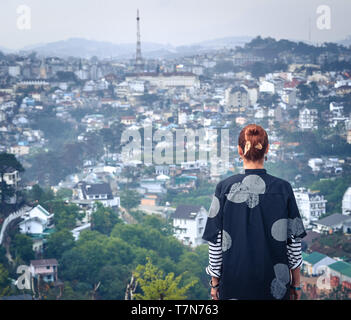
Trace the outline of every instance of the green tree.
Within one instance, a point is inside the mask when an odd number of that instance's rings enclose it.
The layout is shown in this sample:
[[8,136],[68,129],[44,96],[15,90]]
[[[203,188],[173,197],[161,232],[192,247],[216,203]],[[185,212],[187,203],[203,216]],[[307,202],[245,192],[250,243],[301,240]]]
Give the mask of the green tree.
[[311,97],[312,93],[312,90],[310,86],[306,84],[302,83],[300,83],[297,87],[297,88],[299,91],[299,93],[301,100],[307,100]]
[[28,236],[23,234],[17,233],[11,245],[11,254],[18,258],[22,259],[25,263],[27,263],[32,259],[34,259],[34,252],[32,248],[33,246],[33,240]]
[[48,188],[49,189],[45,189],[41,188],[39,184],[35,184],[27,193],[26,196],[28,201],[36,203],[41,205],[42,206],[46,206],[47,201],[51,201],[54,200],[54,195],[52,190]]
[[342,199],[344,194],[351,183],[351,177],[349,175],[335,179],[329,179],[318,181],[316,181],[309,186],[311,190],[319,190],[324,196],[327,201],[326,206],[326,216],[335,213],[340,213],[342,208],[341,207]]
[[161,233],[161,231],[150,227],[146,228],[143,224],[118,224],[112,229],[111,236],[121,239],[125,242],[133,246],[138,247],[142,247],[148,250],[152,250],[158,253],[158,255],[162,257],[169,256],[174,262],[178,262],[181,255],[184,251],[185,247],[173,236],[166,236]]
[[134,273],[135,278],[143,293],[136,293],[133,297],[137,300],[183,300],[187,298],[186,294],[190,287],[194,286],[198,281],[194,280],[182,287],[178,287],[182,278],[183,274],[176,277],[173,272],[170,273],[164,276],[164,272],[157,267],[153,265],[150,258],[148,256],[147,261],[148,261],[146,265],[138,265]]
[[0,265],[0,297],[8,295],[10,292],[10,287],[9,274],[5,267],[1,264]]
[[251,67],[251,73],[253,77],[258,79],[259,78],[263,76],[267,73],[270,72],[270,69],[268,68],[266,63],[260,62],[255,62]]
[[124,300],[125,291],[127,284],[128,280],[130,277],[130,270],[128,265],[118,264],[112,265],[107,265],[101,268],[100,272],[98,277],[101,282],[101,285],[98,291],[99,295],[104,299],[111,300]]
[[95,284],[99,282],[98,275],[101,269],[109,259],[111,252],[107,252],[107,237],[96,231],[85,230],[81,233],[79,238],[73,248],[63,253],[60,264],[61,264],[61,274],[64,280],[86,283],[91,287]]
[[56,197],[63,199],[69,198],[67,199],[70,199],[71,198],[73,193],[71,189],[66,188],[63,188],[59,189],[56,195]]
[[121,192],[120,198],[122,207],[127,208],[125,209],[129,210],[136,207],[140,204],[140,201],[141,197],[139,193],[135,191],[131,190],[125,190]]
[[60,259],[62,255],[64,252],[69,250],[73,247],[75,243],[74,238],[71,231],[67,229],[62,229],[62,230],[55,232],[50,235],[49,236],[47,240],[47,247],[45,251],[45,256],[48,258],[53,258]]
[[142,219],[141,223],[146,227],[150,227],[160,231],[162,234],[166,236],[173,235],[174,231],[173,225],[171,221],[155,215],[151,215],[145,215]]
[[97,202],[95,211],[93,213],[91,219],[92,226],[92,230],[95,230],[107,235],[109,235],[115,225],[115,224],[123,222],[119,218],[117,212],[110,208],[104,207],[102,203]]
[[60,81],[67,81],[78,82],[77,76],[72,72],[70,71],[58,71],[56,74],[56,78]]
[[174,269],[179,274],[184,272],[188,270],[192,271],[184,275],[182,283],[185,283],[194,280],[200,280],[193,287],[189,289],[188,295],[188,299],[193,300],[204,300],[208,299],[209,294],[208,283],[208,275],[204,271],[208,263],[208,245],[204,244],[205,245],[198,246],[192,251],[187,251],[182,254],[180,258],[178,263]]
[[59,200],[57,201],[53,201],[48,204],[50,211],[54,212],[54,216],[53,221],[57,230],[67,229],[71,230],[76,227],[77,220],[81,220],[85,214],[80,212],[80,208],[74,204],[65,204],[63,201]]
[[73,300],[77,299],[77,296],[74,291],[72,287],[69,282],[65,282],[64,284],[63,293],[61,299],[64,300]]

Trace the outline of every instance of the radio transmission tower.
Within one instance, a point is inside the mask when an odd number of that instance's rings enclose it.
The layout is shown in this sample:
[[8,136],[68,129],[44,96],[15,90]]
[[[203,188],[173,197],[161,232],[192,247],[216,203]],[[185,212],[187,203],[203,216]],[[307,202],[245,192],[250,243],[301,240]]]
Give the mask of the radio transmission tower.
[[143,71],[144,65],[144,64],[141,53],[141,49],[140,30],[140,25],[139,8],[137,11],[137,19],[136,17],[137,23],[137,39],[136,52],[136,56],[135,67],[136,71],[141,72]]

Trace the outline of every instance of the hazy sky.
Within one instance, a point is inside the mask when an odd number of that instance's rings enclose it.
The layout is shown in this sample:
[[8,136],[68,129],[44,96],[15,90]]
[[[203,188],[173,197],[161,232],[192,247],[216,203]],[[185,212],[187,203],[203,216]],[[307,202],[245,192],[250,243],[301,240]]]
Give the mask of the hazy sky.
[[[312,41],[335,41],[340,40],[351,34],[351,0],[170,0],[0,0],[0,46],[16,49],[29,45],[63,40],[72,37],[81,37],[95,40],[108,41],[116,43],[131,43],[136,41],[136,27],[135,23],[136,9],[140,8],[141,18],[141,33],[142,41],[162,43],[169,43],[173,45],[189,44],[206,40],[230,36],[271,36],[278,39],[283,38],[308,40],[309,18],[311,22],[311,31]],[[18,14],[16,12],[18,5],[26,4],[31,10],[31,30],[18,30],[17,25]],[[318,17],[317,8],[321,5],[328,5],[331,10],[331,30],[318,30],[316,23]]]

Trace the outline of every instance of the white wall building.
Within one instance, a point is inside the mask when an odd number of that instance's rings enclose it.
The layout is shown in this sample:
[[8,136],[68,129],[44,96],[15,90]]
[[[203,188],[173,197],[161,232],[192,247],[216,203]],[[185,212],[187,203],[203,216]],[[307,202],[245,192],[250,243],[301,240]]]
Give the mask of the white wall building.
[[21,71],[20,66],[9,66],[8,71],[9,75],[13,77],[16,77],[20,75]]
[[133,92],[144,93],[145,89],[145,81],[137,80],[131,80],[133,81],[129,81],[130,92],[131,91]]
[[347,215],[351,215],[351,187],[348,187],[348,188],[344,194],[342,201],[342,214]]
[[41,235],[44,233],[45,229],[47,229],[51,223],[51,220],[53,216],[53,214],[51,214],[41,206],[39,205],[26,213],[23,217],[24,220],[19,223],[19,227],[20,231],[23,234],[36,235]]
[[285,88],[282,93],[281,96],[283,102],[291,106],[296,104],[296,90],[291,88]]
[[176,238],[183,242],[183,243],[192,247],[194,247],[207,242],[202,239],[202,237],[205,227],[207,220],[207,213],[205,208],[201,206],[189,205],[178,205],[177,210],[172,214],[173,222],[173,227],[178,228],[175,233]]
[[317,109],[309,109],[305,107],[299,112],[299,128],[303,130],[319,129],[318,128],[318,122],[317,124],[318,117],[318,113]]
[[302,267],[303,271],[307,273],[310,276],[315,276],[320,275],[325,272],[327,266],[336,262],[337,261],[323,254],[316,251],[315,251],[303,258]]
[[307,226],[313,221],[317,221],[320,217],[326,213],[326,204],[327,200],[324,199],[324,196],[310,190],[310,189],[306,190],[306,188],[295,188],[293,189],[296,200],[304,225]]
[[149,81],[150,85],[153,85],[160,88],[164,89],[172,87],[195,87],[200,88],[200,82],[198,78],[195,74],[187,72],[176,72],[174,73],[154,73],[134,74],[126,76],[126,81],[141,80]]
[[317,172],[320,171],[323,164],[323,159],[319,158],[312,158],[308,160],[308,166],[311,167],[311,168],[313,172]]
[[73,193],[74,198],[83,201],[83,202],[92,204],[95,202],[100,202],[106,207],[120,207],[120,197],[114,196],[112,193],[110,185],[107,183],[90,184],[80,180],[74,188]]
[[[4,180],[7,184],[8,185],[14,188],[17,188],[18,184],[21,179],[18,171],[16,170],[8,170],[8,172],[5,172],[3,178],[4,176]],[[1,181],[1,176],[0,178],[0,183]]]
[[274,94],[275,92],[275,87],[274,83],[273,83],[269,81],[262,81],[260,84],[259,88],[259,92],[264,92]]
[[330,234],[339,230],[342,230],[345,223],[350,223],[351,221],[351,216],[344,215],[337,213],[333,213],[335,214],[330,215],[319,220],[313,223],[315,225],[313,229],[313,231],[321,233],[326,233]]

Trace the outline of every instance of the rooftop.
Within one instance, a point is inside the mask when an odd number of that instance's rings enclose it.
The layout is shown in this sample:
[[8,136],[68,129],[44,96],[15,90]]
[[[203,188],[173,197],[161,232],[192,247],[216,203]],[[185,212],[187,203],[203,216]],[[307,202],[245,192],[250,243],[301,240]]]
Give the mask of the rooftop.
[[107,183],[90,184],[85,182],[82,182],[82,181],[78,183],[76,187],[81,187],[81,189],[86,199],[87,194],[88,195],[98,195],[105,194],[109,197],[113,196],[112,195],[112,192],[109,184]]
[[327,257],[327,256],[323,254],[316,251],[313,252],[304,258],[304,262],[305,261],[313,265],[317,263],[323,259]]
[[173,213],[172,218],[177,219],[194,219],[196,215],[191,215],[191,213],[197,213],[200,211],[201,207],[201,206],[194,205],[180,204],[182,205],[178,205],[175,212]]
[[331,227],[347,221],[351,221],[351,216],[344,215],[337,213],[331,215],[321,219],[315,222],[317,224],[326,226]]
[[41,259],[39,260],[32,260],[30,261],[30,265],[35,266],[33,267],[37,267],[44,266],[53,265],[57,266],[58,264],[57,260],[55,259]]
[[329,265],[329,269],[330,268],[340,273],[349,277],[351,277],[351,264],[343,261],[338,261],[334,263]]

